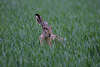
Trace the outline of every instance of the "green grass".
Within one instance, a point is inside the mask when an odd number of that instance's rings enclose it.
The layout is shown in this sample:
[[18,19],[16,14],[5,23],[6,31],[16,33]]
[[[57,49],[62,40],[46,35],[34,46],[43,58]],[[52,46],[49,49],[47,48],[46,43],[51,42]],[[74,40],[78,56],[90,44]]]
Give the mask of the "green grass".
[[[0,0],[0,67],[100,67],[100,1],[98,0],[52,0],[53,1],[49,0]],[[63,42],[55,41],[54,41],[51,48],[45,43],[41,46],[39,43],[39,36],[41,33],[42,32],[41,27],[42,26],[38,25],[34,18],[34,15],[35,13],[39,13],[43,18],[44,20],[48,21],[48,24],[52,26],[53,32],[53,33],[58,35],[61,36],[67,40]]]

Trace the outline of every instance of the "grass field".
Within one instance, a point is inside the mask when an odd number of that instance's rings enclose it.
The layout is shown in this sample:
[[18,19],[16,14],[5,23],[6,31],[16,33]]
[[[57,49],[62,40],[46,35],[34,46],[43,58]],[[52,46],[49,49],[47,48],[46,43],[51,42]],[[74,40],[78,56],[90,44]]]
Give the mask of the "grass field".
[[[0,0],[0,67],[100,67],[100,0]],[[62,42],[56,41],[58,40],[53,41],[52,47],[49,47],[49,45],[45,43],[41,46],[39,43],[39,35],[41,34],[42,30],[41,31],[41,26],[35,21],[34,16],[35,13],[39,13],[43,18],[44,20],[48,21],[48,24],[52,26],[53,32],[53,33],[58,35],[66,39],[64,42],[60,41]]]

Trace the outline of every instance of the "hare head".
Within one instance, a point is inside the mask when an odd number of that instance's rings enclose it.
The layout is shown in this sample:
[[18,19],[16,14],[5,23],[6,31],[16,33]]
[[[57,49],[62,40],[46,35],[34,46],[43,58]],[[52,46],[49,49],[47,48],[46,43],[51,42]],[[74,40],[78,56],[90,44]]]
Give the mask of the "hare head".
[[48,33],[49,31],[49,29],[48,22],[42,20],[42,18],[39,14],[35,14],[36,21],[42,26],[43,32]]

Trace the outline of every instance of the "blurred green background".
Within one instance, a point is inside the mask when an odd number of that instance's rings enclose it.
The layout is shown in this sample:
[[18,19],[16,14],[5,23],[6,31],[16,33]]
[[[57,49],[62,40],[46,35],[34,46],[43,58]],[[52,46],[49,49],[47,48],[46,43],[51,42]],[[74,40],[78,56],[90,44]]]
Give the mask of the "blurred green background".
[[[100,0],[0,0],[0,67],[100,67]],[[52,26],[53,32],[53,33],[58,35],[67,40],[63,41],[65,42],[53,41],[52,47],[49,47],[49,45],[45,43],[41,46],[39,43],[39,35],[41,34],[42,30],[41,31],[41,26],[35,21],[34,16],[35,13],[39,13],[43,18],[44,20],[48,21],[48,24]]]

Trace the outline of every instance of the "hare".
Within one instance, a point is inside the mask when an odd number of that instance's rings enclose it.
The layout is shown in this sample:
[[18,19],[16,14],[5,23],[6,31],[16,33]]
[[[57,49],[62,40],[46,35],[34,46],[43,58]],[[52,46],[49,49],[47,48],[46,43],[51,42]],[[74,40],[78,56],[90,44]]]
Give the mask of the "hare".
[[47,40],[46,41],[51,47],[52,43],[52,40],[56,39],[61,40],[62,40],[64,39],[60,37],[56,35],[55,36],[52,32],[52,30],[51,26],[48,26],[48,22],[44,21],[43,21],[42,17],[38,14],[35,14],[36,22],[37,20],[38,24],[40,24],[42,27],[43,32],[42,33],[39,38],[40,42],[41,45],[43,41],[43,40]]

